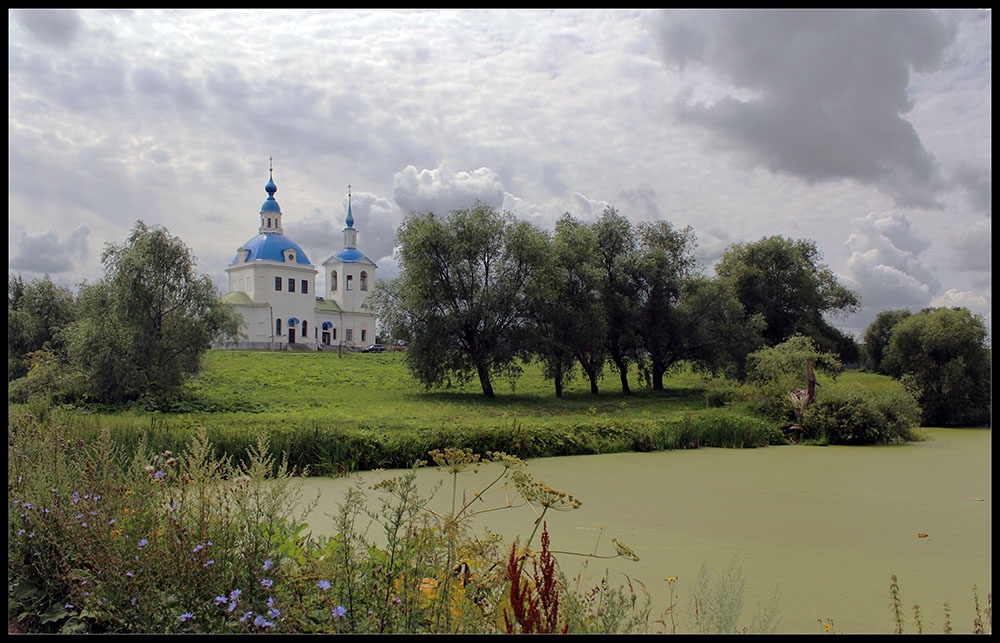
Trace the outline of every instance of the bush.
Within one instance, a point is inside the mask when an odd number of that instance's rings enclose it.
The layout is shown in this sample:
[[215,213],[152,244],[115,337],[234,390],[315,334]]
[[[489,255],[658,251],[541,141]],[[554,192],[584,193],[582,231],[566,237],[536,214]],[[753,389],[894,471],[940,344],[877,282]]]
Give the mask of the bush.
[[920,440],[914,431],[920,424],[921,410],[914,397],[904,390],[874,391],[859,387],[845,386],[830,388],[814,403],[805,409],[802,422],[807,438],[831,444],[857,445],[862,444],[889,444]]
[[[61,426],[24,415],[9,422],[8,619],[23,631],[117,633],[497,633],[516,616],[521,631],[534,631],[533,610],[540,599],[547,602],[547,622],[568,630],[604,632],[646,627],[645,612],[602,622],[594,612],[603,606],[586,604],[560,615],[556,602],[570,603],[569,588],[549,550],[545,514],[579,508],[580,500],[532,479],[521,460],[503,453],[488,454],[498,468],[497,478],[473,498],[458,500],[453,479],[452,512],[443,515],[427,509],[429,499],[416,487],[414,470],[371,486],[382,502],[369,503],[360,487],[351,489],[335,514],[336,534],[313,540],[293,511],[309,514],[316,502],[299,504],[299,490],[284,464],[272,461],[263,436],[249,449],[246,467],[213,456],[215,449],[201,430],[179,453],[156,453],[143,446],[129,459],[106,430],[93,442],[69,438]],[[528,504],[539,514],[527,538],[506,546],[493,534],[478,538],[470,528],[477,511],[494,511]],[[486,462],[469,450],[448,448],[423,454],[452,479]],[[613,538],[615,553],[577,553],[584,556],[638,558],[627,546]],[[524,569],[539,534],[543,568]],[[635,604],[634,592],[623,589],[614,593],[621,608]],[[482,498],[488,490],[512,487],[516,493],[500,492],[500,505]],[[369,537],[372,520],[380,527]]]

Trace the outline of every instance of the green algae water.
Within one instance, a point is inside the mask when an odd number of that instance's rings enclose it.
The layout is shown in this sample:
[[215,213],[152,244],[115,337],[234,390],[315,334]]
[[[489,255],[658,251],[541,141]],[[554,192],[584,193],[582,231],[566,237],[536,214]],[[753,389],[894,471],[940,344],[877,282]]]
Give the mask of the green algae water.
[[[969,634],[975,617],[973,586],[977,587],[980,610],[985,613],[991,586],[991,434],[989,429],[927,429],[928,441],[891,446],[844,447],[784,446],[742,450],[710,448],[680,451],[547,458],[528,461],[527,470],[534,478],[584,501],[578,510],[545,514],[553,550],[613,554],[612,536],[631,547],[641,559],[637,562],[619,558],[599,560],[560,554],[556,557],[569,578],[582,574],[592,587],[606,573],[612,583],[639,581],[652,596],[651,631],[670,631],[670,625],[654,624],[668,604],[667,577],[674,577],[675,620],[678,634],[693,630],[688,601],[704,564],[712,584],[735,564],[741,569],[745,586],[741,626],[749,626],[758,609],[772,602],[778,609],[777,633],[823,633],[826,621],[841,633],[892,633],[895,628],[890,590],[890,577],[897,576],[905,633],[916,633],[912,606],[919,605],[923,633],[942,633],[945,621],[944,603],[950,606],[952,631]],[[332,515],[349,486],[361,480],[368,485],[403,472],[386,470],[336,478],[303,478],[303,497],[320,496],[320,505],[306,518],[314,534],[332,533]],[[487,529],[525,541],[536,516],[528,506],[479,515],[473,523],[477,532]],[[470,498],[501,470],[492,463],[459,477],[460,493]],[[446,476],[436,468],[418,469],[418,483],[425,496]],[[431,503],[442,512],[451,507],[450,477]],[[504,504],[504,490],[488,495],[486,505]]]

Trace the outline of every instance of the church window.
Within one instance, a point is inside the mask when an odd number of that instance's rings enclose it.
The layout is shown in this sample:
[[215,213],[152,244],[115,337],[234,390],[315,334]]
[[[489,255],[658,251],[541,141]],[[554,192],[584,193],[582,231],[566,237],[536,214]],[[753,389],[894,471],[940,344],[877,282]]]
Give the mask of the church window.
[[307,321],[303,320],[302,323],[302,335],[304,338],[307,337],[308,324]]
[[275,334],[280,337],[282,329],[281,319],[277,319],[276,322]]
[[361,331],[361,342],[364,343],[366,342],[366,331],[367,330],[363,329]]
[[331,271],[331,279],[330,281],[331,285],[330,290],[335,292],[338,288],[338,276],[337,271]]
[[276,276],[275,279],[275,290],[277,291],[281,291],[282,289],[282,279],[280,276]]
[[295,292],[295,279],[293,278],[289,278],[288,281],[288,292],[293,293]]
[[301,280],[301,293],[304,294],[308,294],[308,281],[306,280]]
[[349,291],[353,290],[353,275],[347,275],[346,280],[346,290]]
[[368,291],[367,276],[367,272],[363,271],[360,274],[360,291]]
[[352,342],[352,329],[346,329],[346,341],[350,342],[351,340]]
[[332,330],[332,338],[333,340],[337,340],[337,329],[335,326]]
[[269,216],[267,219],[267,227],[270,228],[271,226],[271,219]]

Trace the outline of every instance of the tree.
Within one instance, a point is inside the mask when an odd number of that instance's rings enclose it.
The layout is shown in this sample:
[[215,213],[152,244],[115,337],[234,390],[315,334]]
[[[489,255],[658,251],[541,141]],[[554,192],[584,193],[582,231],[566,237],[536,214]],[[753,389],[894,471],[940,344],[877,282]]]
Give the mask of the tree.
[[742,303],[748,315],[761,314],[765,321],[764,338],[769,346],[775,346],[797,333],[809,336],[826,351],[842,345],[843,336],[825,321],[824,315],[841,316],[856,312],[860,303],[858,295],[840,284],[835,274],[821,262],[822,256],[814,241],[789,239],[779,236],[773,236],[754,242],[730,245],[714,268],[718,276],[731,282],[737,297]]
[[864,365],[869,371],[882,374],[887,374],[883,367],[882,362],[885,350],[888,346],[892,330],[897,323],[910,316],[911,312],[907,309],[898,309],[896,310],[886,310],[878,313],[872,322],[867,328],[864,334]]
[[677,346],[680,321],[675,311],[686,281],[694,275],[699,263],[694,253],[696,244],[694,233],[690,226],[680,230],[673,228],[667,221],[640,223],[638,230],[638,246],[631,272],[632,287],[638,295],[638,321],[637,330],[641,345],[648,357],[652,391],[663,391],[663,378],[667,370],[679,358],[672,349]]
[[882,363],[886,372],[899,379],[913,391],[923,411],[923,426],[967,426],[989,424],[991,417],[991,352],[987,344],[987,331],[982,319],[965,308],[929,308],[903,318],[893,326]]
[[43,278],[36,278],[27,283],[20,274],[9,276],[8,299],[8,381],[25,376],[28,368],[25,359],[28,354],[47,347],[57,355],[64,355],[62,332],[74,319],[76,314],[74,295],[68,288],[54,284],[48,275]]
[[95,400],[107,403],[122,403],[148,395],[168,394],[180,385],[185,374],[196,372],[202,355],[218,335],[236,336],[240,323],[238,315],[222,302],[209,277],[195,275],[195,260],[183,242],[163,227],[150,227],[138,220],[124,245],[107,244],[102,256],[106,276],[94,285],[82,284],[78,300],[80,317],[67,331],[70,361],[85,377],[89,394]]
[[746,356],[762,347],[763,341],[761,334],[764,327],[764,319],[758,314],[748,317],[739,301],[726,282],[699,275],[686,280],[674,314],[675,322],[671,353],[672,362],[687,360],[696,368],[740,378],[744,376]]
[[602,374],[607,357],[607,321],[604,303],[600,290],[601,271],[595,259],[598,254],[598,241],[594,229],[565,213],[556,223],[552,246],[550,268],[540,271],[544,285],[535,292],[540,302],[536,309],[536,317],[543,332],[540,337],[545,343],[539,352],[546,374],[556,380],[556,397],[561,397],[561,378],[565,379],[566,363],[578,362],[589,381],[591,395],[599,394],[598,381]]
[[376,305],[381,308],[390,303],[399,309],[386,318],[394,325],[392,335],[409,339],[405,360],[414,376],[428,387],[444,383],[452,377],[465,381],[477,375],[485,397],[494,397],[492,376],[518,372],[518,358],[526,356],[528,322],[530,311],[529,287],[537,267],[541,265],[548,249],[547,234],[528,222],[518,221],[510,213],[497,211],[478,201],[471,208],[451,211],[446,217],[412,212],[402,223],[397,234],[400,275],[397,283],[383,289]]
[[638,343],[637,328],[639,316],[639,305],[638,294],[631,286],[631,267],[636,250],[637,240],[630,222],[609,205],[593,225],[597,237],[599,266],[601,278],[599,286],[606,316],[606,343],[609,356],[619,374],[622,393],[628,396],[631,392],[628,377],[630,365],[636,358]]

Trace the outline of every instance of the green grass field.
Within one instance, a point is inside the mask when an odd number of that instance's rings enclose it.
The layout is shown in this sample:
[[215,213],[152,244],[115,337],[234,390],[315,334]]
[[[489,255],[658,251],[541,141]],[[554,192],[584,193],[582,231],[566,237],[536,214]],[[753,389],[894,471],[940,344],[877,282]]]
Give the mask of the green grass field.
[[[177,451],[203,429],[218,453],[244,459],[256,436],[265,435],[275,456],[287,455],[292,468],[327,475],[363,469],[406,467],[436,448],[465,448],[481,454],[499,450],[522,458],[691,448],[696,446],[751,447],[785,443],[777,424],[738,404],[729,404],[737,383],[678,368],[664,379],[665,391],[650,392],[636,371],[629,376],[633,395],[622,395],[617,373],[609,369],[601,383],[601,394],[594,396],[582,376],[565,386],[563,399],[555,397],[553,385],[543,379],[537,365],[527,364],[516,382],[494,381],[495,398],[485,398],[477,381],[428,390],[410,375],[402,352],[376,354],[323,352],[209,351],[204,357],[201,371],[186,383],[181,394],[144,407],[107,411],[53,408],[42,405],[9,405],[9,418],[25,410],[42,419],[41,413],[58,415],[53,419],[81,439],[92,440],[105,430],[130,454],[145,443],[156,452]],[[899,385],[888,378],[858,373],[843,373],[836,382],[882,388]],[[820,385],[831,386],[833,382],[820,377]]]
[[202,371],[188,382],[186,390],[203,408],[244,409],[248,411],[184,414],[204,424],[236,420],[258,423],[287,422],[296,423],[317,421],[342,428],[406,429],[450,426],[491,427],[515,420],[523,424],[578,425],[597,417],[613,415],[622,420],[662,419],[709,411],[705,396],[706,389],[720,384],[686,371],[675,374],[667,380],[667,392],[654,396],[644,390],[635,372],[629,381],[636,395],[622,396],[617,373],[609,371],[601,382],[601,394],[593,397],[584,378],[577,378],[566,387],[563,399],[555,398],[553,385],[543,379],[537,366],[528,364],[517,382],[494,381],[495,399],[483,397],[478,380],[448,388],[427,390],[409,374],[403,353],[363,354],[210,351],[204,358]]

